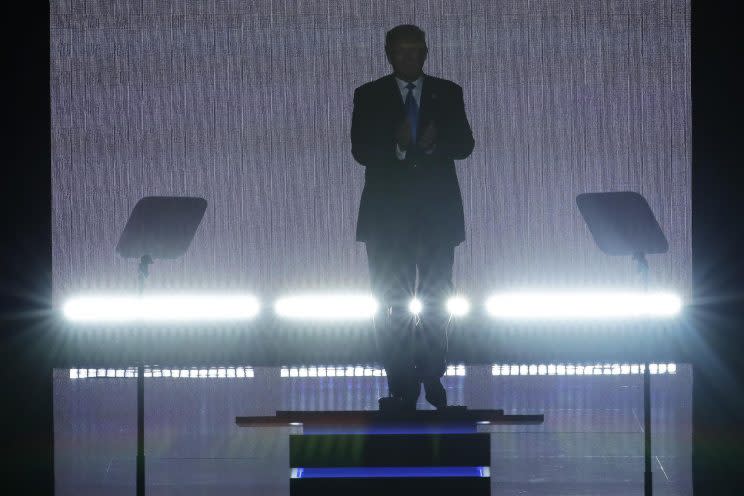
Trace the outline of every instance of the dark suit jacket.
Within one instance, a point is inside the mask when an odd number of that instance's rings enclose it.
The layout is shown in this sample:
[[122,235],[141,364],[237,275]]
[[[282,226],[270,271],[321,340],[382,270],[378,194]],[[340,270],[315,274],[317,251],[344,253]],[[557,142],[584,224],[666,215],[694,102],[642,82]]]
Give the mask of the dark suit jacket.
[[430,156],[410,145],[404,160],[398,160],[395,151],[395,133],[397,126],[405,117],[401,93],[393,75],[391,74],[355,88],[351,131],[352,153],[355,160],[365,167],[365,183],[361,198],[355,240],[384,242],[403,239],[416,227],[420,227],[422,236],[428,241],[456,245],[465,240],[464,220],[462,199],[454,162],[468,157],[474,148],[472,132],[465,113],[462,88],[453,82],[424,74],[419,113],[419,135],[429,122],[434,120],[437,130],[436,148]]

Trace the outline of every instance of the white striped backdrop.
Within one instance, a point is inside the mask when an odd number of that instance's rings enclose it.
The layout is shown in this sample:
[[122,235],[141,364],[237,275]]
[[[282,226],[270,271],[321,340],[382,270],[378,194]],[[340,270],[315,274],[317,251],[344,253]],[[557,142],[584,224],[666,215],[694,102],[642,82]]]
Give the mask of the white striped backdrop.
[[206,197],[210,204],[191,248],[182,260],[155,263],[149,283],[152,288],[245,289],[264,295],[297,289],[368,288],[365,250],[353,237],[364,169],[351,158],[349,136],[353,88],[390,72],[383,53],[384,31],[399,23],[416,23],[426,31],[430,52],[424,71],[460,83],[477,145],[472,156],[457,164],[465,205],[467,241],[456,249],[455,284],[473,297],[496,288],[627,284],[632,278],[631,261],[606,257],[594,245],[573,198],[581,192],[633,190],[645,195],[670,241],[669,254],[650,256],[654,286],[675,289],[688,296],[691,290],[690,191],[690,0],[430,0],[199,1],[193,0],[51,0],[51,81],[54,298],[77,292],[135,288],[135,261],[119,259],[113,250],[130,211],[139,198],[149,195],[189,195]]

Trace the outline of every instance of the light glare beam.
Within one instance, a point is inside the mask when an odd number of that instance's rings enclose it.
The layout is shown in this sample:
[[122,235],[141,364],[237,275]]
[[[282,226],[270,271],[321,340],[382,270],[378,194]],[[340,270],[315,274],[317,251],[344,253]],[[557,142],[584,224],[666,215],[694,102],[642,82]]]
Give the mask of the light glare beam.
[[408,307],[410,312],[415,315],[416,315],[420,314],[423,308],[423,305],[420,299],[414,297],[410,302]]
[[454,316],[460,317],[465,315],[469,313],[470,309],[470,304],[467,299],[461,296],[455,296],[448,299],[446,305],[449,313]]
[[257,299],[250,295],[146,295],[144,296],[84,296],[71,298],[63,304],[62,312],[66,319],[75,322],[102,322],[165,321],[243,320],[255,317],[261,308]]
[[658,317],[672,317],[677,315],[683,306],[680,299],[676,294],[660,292],[651,293],[639,292],[614,292],[599,291],[595,292],[518,292],[495,294],[486,301],[486,310],[492,317],[506,319],[553,319],[557,320],[568,319],[588,319]]

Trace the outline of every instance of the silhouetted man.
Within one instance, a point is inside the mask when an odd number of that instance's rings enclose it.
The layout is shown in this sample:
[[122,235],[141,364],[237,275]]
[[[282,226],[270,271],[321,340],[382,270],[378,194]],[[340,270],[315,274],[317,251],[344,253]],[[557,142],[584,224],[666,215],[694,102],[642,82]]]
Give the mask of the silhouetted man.
[[[465,239],[462,199],[454,163],[469,156],[474,146],[472,132],[465,113],[462,88],[453,82],[423,74],[422,69],[428,52],[423,31],[414,25],[399,25],[386,34],[385,51],[394,73],[363,85],[355,90],[351,132],[353,158],[365,168],[365,185],[362,193],[355,240],[365,242],[372,290],[381,303],[383,313],[374,320],[382,363],[386,370],[390,398],[380,398],[380,409],[414,409],[423,382],[427,401],[439,409],[447,406],[446,393],[440,381],[446,369],[445,360],[449,316],[445,301],[453,293],[452,272],[455,247]],[[408,307],[414,295],[423,303],[422,311],[416,319]],[[418,268],[418,288],[415,282]]]

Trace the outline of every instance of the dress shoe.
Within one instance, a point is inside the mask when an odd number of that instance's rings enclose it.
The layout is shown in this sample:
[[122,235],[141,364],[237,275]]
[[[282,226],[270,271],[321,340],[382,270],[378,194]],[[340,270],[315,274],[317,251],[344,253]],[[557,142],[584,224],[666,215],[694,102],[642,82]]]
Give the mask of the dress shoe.
[[423,381],[425,392],[425,397],[428,402],[439,410],[443,410],[447,408],[446,390],[441,383],[439,378],[433,379]]
[[408,401],[398,397],[391,396],[389,397],[383,397],[378,399],[379,409],[381,412],[392,413],[411,412],[416,410],[416,405],[415,401]]

